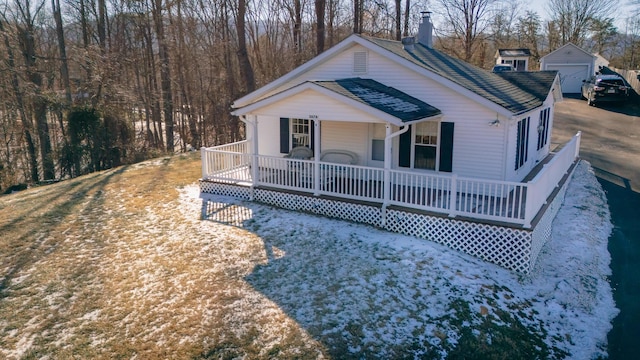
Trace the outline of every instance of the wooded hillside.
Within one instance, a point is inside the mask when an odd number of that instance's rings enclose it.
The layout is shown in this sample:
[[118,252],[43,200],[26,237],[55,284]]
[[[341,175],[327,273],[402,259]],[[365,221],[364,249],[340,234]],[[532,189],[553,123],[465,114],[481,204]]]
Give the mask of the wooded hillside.
[[[433,1],[343,0],[286,1],[168,0],[9,0],[0,6],[0,192],[15,184],[58,180],[137,161],[166,152],[170,153],[235,141],[243,138],[243,124],[229,114],[233,100],[273,80],[355,32],[380,37],[397,39],[415,33],[422,10],[433,10],[441,21],[436,28],[436,47],[486,68],[491,67],[495,50],[500,47],[530,47],[535,58],[568,41],[605,53],[618,60],[618,67],[633,64],[640,26],[636,19],[622,38],[613,24],[612,7],[599,0],[587,2],[606,5],[585,12],[580,8],[557,8],[558,16],[547,22],[521,4],[494,0],[437,0]],[[590,20],[577,23],[574,19],[586,17]],[[559,5],[569,0],[551,0]]]

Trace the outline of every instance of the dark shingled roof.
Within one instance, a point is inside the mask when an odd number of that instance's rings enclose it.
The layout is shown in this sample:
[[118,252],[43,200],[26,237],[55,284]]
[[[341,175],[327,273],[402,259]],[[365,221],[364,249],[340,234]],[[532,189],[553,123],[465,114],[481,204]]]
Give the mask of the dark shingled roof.
[[546,99],[558,71],[538,71],[518,72],[520,71],[502,72],[496,74],[519,87],[526,89],[529,93],[542,100]]
[[422,101],[394,88],[386,86],[374,80],[358,78],[343,79],[328,81],[313,81],[313,83],[330,90],[384,112],[397,118],[404,122],[409,122],[426,118],[441,114],[440,110]]
[[517,73],[512,76],[503,76],[505,73],[495,73],[479,68],[459,59],[452,57],[432,48],[428,48],[419,43],[415,44],[411,50],[405,50],[401,42],[362,36],[361,37],[423,68],[455,83],[516,114],[532,110],[542,105],[552,87],[556,71],[548,72],[544,75],[538,75],[534,72]]

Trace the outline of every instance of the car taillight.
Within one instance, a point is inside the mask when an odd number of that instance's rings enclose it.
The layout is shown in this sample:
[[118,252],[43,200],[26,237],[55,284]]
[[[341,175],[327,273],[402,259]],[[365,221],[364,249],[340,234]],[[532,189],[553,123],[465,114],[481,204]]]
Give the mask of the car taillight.
[[605,87],[595,85],[594,88],[593,86],[594,91],[601,91],[605,89]]
[[619,86],[619,90],[625,91],[629,88],[627,86]]

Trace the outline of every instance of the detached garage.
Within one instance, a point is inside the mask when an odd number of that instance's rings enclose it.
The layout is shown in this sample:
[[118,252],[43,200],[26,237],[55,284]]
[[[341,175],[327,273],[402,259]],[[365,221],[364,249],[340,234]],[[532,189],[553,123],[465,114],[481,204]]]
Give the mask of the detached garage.
[[555,70],[559,72],[562,90],[563,93],[580,93],[582,82],[595,74],[595,64],[596,56],[571,43],[569,43],[539,59],[541,64],[540,70]]

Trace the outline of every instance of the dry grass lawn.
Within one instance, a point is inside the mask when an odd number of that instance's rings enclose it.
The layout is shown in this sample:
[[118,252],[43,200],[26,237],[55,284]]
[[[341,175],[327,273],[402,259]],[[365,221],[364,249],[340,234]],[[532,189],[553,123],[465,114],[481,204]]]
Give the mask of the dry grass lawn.
[[590,358],[606,355],[606,335],[616,311],[607,277],[610,272],[606,245],[611,226],[604,195],[587,163],[579,166],[558,221],[532,276],[525,277],[437,244],[369,227],[220,196],[201,198],[195,182],[200,176],[199,152],[149,161],[0,197],[0,359],[223,359],[416,358],[535,359]]
[[[252,358],[293,357],[298,353],[321,355],[325,350],[274,304],[269,316],[252,311],[252,302],[266,301],[243,280],[256,263],[267,261],[261,242],[248,232],[237,229],[235,238],[228,234],[218,239],[196,232],[199,213],[180,214],[178,188],[194,182],[200,175],[199,152],[120,168],[14,194],[0,197],[0,358],[46,358],[59,359],[82,358],[213,358],[246,355]],[[211,264],[243,258],[245,263],[228,264],[223,272],[213,270]],[[285,339],[288,346],[287,351],[281,351],[276,345]],[[278,331],[266,333],[260,330],[267,327]],[[226,251],[209,251],[216,248]]]

